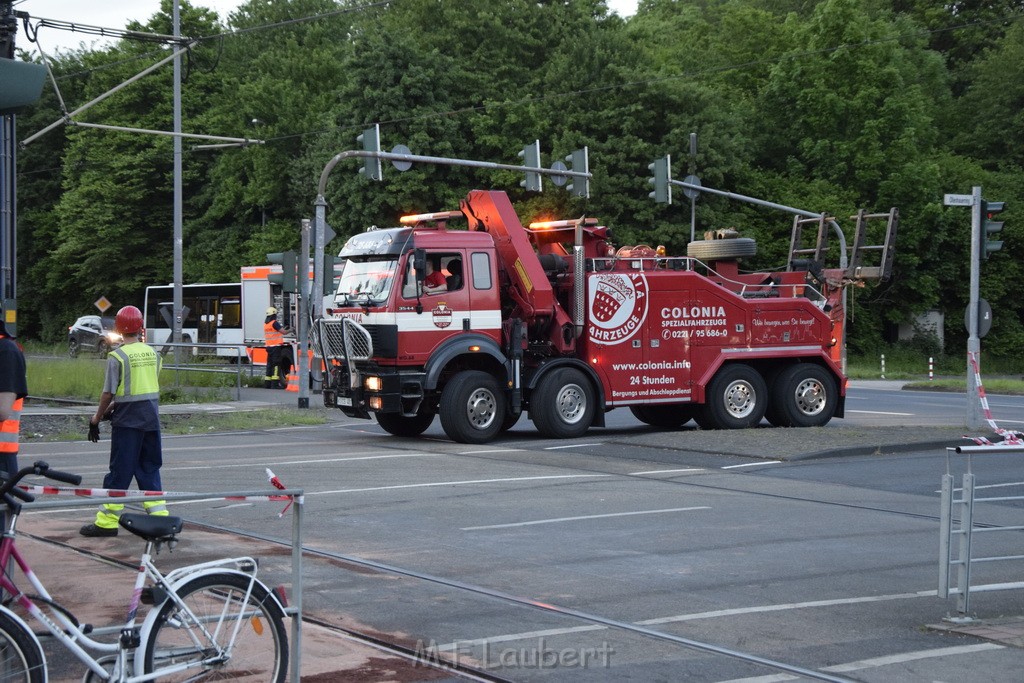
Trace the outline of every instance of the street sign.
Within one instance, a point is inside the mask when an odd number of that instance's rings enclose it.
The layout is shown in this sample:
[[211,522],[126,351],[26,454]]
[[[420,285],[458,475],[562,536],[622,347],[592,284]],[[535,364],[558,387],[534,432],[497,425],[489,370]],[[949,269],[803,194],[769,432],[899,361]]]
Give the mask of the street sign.
[[[701,191],[688,187],[684,187],[683,192],[686,197],[690,199],[696,199],[699,195]],[[689,175],[682,181],[691,185],[701,186],[701,182],[698,176],[693,175]]]
[[[977,329],[978,338],[984,338],[990,330],[992,325],[992,310],[990,304],[984,299],[978,299],[978,331]],[[970,334],[970,304],[965,309],[965,327]]]
[[98,308],[101,313],[105,313],[112,305],[110,301],[103,296],[101,296],[98,300],[93,303]]
[[[409,170],[412,166],[412,161],[394,159],[392,162],[393,166],[399,171],[403,172]],[[398,144],[392,149],[392,153],[395,154],[410,155],[411,151],[406,145]]]
[[944,206],[973,206],[973,199],[972,195],[962,194],[944,194]]
[[[551,178],[553,184],[560,187],[564,186],[568,180],[568,176],[562,175],[552,175]],[[562,171],[569,170],[565,163],[560,160],[557,160],[552,163],[551,169],[554,171]]]

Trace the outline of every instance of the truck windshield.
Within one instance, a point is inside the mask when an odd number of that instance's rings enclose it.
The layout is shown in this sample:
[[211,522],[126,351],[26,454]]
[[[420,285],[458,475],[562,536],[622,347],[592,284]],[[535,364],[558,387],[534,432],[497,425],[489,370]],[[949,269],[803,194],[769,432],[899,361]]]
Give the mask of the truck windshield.
[[385,260],[356,261],[348,260],[344,265],[335,299],[335,305],[342,306],[355,304],[359,305],[382,304],[388,297],[394,280],[397,267],[397,259],[392,258]]

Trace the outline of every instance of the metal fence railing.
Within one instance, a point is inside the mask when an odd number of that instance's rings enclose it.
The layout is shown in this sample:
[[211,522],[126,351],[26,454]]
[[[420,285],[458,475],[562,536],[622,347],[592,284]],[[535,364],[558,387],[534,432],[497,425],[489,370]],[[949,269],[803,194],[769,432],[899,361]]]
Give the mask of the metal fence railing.
[[163,369],[179,371],[175,373],[175,386],[180,386],[181,372],[197,372],[235,375],[236,400],[241,400],[242,375],[247,372],[250,377],[254,376],[254,367],[249,361],[245,346],[237,344],[194,343],[167,343],[153,345],[164,360]]
[[[976,506],[984,504],[1002,504],[1024,501],[1024,482],[1008,482],[988,484],[982,488],[1020,491],[1023,495],[1008,495],[980,497],[977,490],[972,460],[974,453],[1024,452],[1024,446],[947,448],[947,473],[942,477],[941,494],[939,578],[938,596],[945,599],[952,595],[957,595],[957,616],[947,620],[958,622],[972,621],[969,615],[971,593],[1024,588],[1024,582],[972,584],[972,568],[983,563],[1018,562],[1024,561],[1024,554],[980,556],[973,544],[977,535],[1024,530],[1024,525],[978,525],[975,520]],[[954,488],[954,477],[950,470],[950,460],[956,454],[966,455],[966,470],[962,475],[960,488]],[[950,587],[951,575],[955,568],[956,586]],[[954,529],[955,511],[959,511],[959,525]]]

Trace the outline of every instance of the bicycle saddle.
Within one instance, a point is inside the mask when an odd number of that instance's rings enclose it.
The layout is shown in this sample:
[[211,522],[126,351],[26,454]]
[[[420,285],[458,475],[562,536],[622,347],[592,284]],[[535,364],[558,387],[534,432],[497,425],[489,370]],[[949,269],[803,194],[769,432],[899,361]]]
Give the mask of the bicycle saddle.
[[171,540],[176,534],[181,532],[183,525],[181,517],[172,516],[157,516],[140,513],[123,513],[119,519],[119,525],[134,534],[148,541],[157,542]]

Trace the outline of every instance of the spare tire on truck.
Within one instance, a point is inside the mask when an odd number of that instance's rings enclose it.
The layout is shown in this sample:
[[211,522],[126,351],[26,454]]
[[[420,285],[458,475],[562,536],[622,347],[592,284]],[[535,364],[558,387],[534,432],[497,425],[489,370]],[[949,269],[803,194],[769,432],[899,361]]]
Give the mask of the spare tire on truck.
[[687,256],[705,261],[732,259],[756,255],[756,241],[751,238],[734,238],[691,241],[687,246]]

